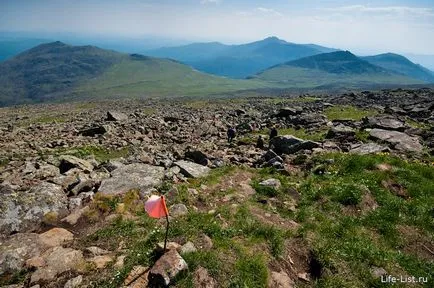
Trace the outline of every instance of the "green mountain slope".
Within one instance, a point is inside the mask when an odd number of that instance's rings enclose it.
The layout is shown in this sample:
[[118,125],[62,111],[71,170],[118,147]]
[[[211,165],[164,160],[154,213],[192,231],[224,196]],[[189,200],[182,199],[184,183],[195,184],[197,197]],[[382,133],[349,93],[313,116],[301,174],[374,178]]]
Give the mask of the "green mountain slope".
[[72,46],[57,42],[38,46],[0,64],[0,106],[6,105],[58,100],[60,99],[116,97],[160,96],[209,94],[255,88],[267,87],[268,84],[257,81],[239,80],[233,80],[201,73],[187,66],[172,60],[152,58],[139,55],[127,55],[91,46]]
[[250,78],[253,78],[278,84],[301,88],[330,87],[345,87],[349,88],[371,86],[377,84],[420,84],[424,82],[398,74],[392,72],[380,67],[371,64],[361,59],[347,51],[337,51],[339,52],[326,53],[296,60],[272,67]]
[[434,83],[434,77],[433,73],[429,70],[420,65],[416,64],[412,62],[408,59],[403,56],[397,54],[389,53],[377,55],[374,56],[362,57],[362,59],[367,61],[372,64],[376,65],[397,73],[408,76],[412,78],[418,79],[425,82]]
[[93,97],[100,95],[104,95],[112,97],[137,97],[146,96],[150,97],[161,96],[205,96],[216,93],[225,93],[235,91],[250,89],[266,88],[272,86],[268,83],[260,81],[230,79],[202,73],[174,60],[154,58],[138,55],[133,55],[127,57],[120,62],[115,64],[99,76],[81,83],[79,87],[76,88],[75,93]]
[[144,54],[157,57],[162,57],[174,59],[186,63],[199,70],[208,73],[235,78],[245,78],[271,66],[303,57],[334,51],[337,50],[311,44],[296,44],[287,42],[276,37],[270,37],[263,40],[240,45],[225,45],[217,42],[207,43],[197,43],[184,46],[164,48],[149,51],[145,51]]
[[121,61],[123,55],[112,51],[104,50],[91,46],[70,46],[57,41],[49,44],[43,44],[29,50],[7,61],[0,63],[0,104],[9,104],[37,102],[56,97],[59,92],[63,93],[70,90],[79,82],[99,74],[117,62]]

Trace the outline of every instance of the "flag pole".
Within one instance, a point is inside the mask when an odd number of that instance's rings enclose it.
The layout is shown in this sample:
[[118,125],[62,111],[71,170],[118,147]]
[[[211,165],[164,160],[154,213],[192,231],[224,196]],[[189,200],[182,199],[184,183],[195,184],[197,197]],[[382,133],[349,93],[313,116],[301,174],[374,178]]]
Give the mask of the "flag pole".
[[164,253],[166,252],[166,248],[168,235],[169,225],[169,219],[167,213],[166,215],[166,231],[164,245]]
[[163,206],[163,210],[165,211],[166,219],[166,230],[164,244],[164,248],[163,253],[167,252],[166,251],[167,242],[169,226],[169,215],[167,207],[165,201],[164,196],[161,196],[161,202]]

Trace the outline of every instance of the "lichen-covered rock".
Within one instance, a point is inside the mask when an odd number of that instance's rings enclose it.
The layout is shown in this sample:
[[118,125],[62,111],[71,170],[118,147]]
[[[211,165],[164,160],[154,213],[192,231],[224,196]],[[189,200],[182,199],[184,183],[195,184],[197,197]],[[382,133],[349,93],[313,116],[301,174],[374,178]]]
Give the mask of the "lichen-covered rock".
[[364,119],[363,120],[365,127],[373,128],[377,128],[387,130],[395,130],[403,132],[406,128],[406,125],[402,122],[391,116],[388,116],[382,115],[380,116],[368,117]]
[[170,250],[158,259],[152,268],[149,273],[148,279],[151,286],[153,285],[156,287],[167,287],[181,271],[187,270],[188,266],[184,259],[180,256],[176,250]]
[[270,187],[277,189],[279,189],[281,187],[281,183],[280,180],[274,178],[270,178],[260,182],[259,185],[263,186]]
[[155,187],[162,183],[164,176],[164,168],[162,167],[153,166],[146,164],[140,164],[136,163],[134,164],[126,165],[114,170],[112,173],[112,177],[102,181],[101,185],[97,191],[107,195],[121,195],[133,189],[139,189],[142,194],[147,194]]
[[320,147],[319,143],[308,140],[308,141],[295,137],[291,135],[286,135],[282,136],[278,136],[274,138],[271,140],[271,144],[274,148],[273,150],[278,153],[286,154],[290,154],[295,153],[301,150],[310,150],[314,148]]
[[361,155],[375,153],[383,152],[387,152],[391,150],[388,147],[374,143],[365,143],[363,144],[358,144],[351,147],[350,153],[361,154]]
[[81,251],[68,248],[59,247],[55,247],[46,251],[45,253],[41,255],[45,261],[46,265],[41,267],[32,274],[31,279],[31,284],[42,282],[48,282],[53,281],[56,277],[62,273],[69,271],[76,271],[83,262],[84,260],[83,255]]
[[403,151],[414,152],[421,152],[423,148],[417,137],[412,137],[404,133],[396,131],[392,131],[379,129],[372,129],[370,132],[370,137],[374,139],[386,142],[395,149]]
[[67,242],[72,241],[74,237],[72,233],[65,229],[61,228],[54,228],[50,230],[39,235],[40,241],[46,245],[46,246],[51,247],[60,246]]
[[64,155],[60,157],[60,163],[59,165],[60,173],[64,173],[74,168],[77,168],[83,171],[87,172],[91,172],[94,168],[92,164],[89,162],[71,155]]
[[187,214],[188,212],[188,211],[187,207],[183,204],[176,204],[169,208],[169,214],[174,217],[182,216]]
[[49,248],[43,244],[40,239],[38,234],[34,233],[18,233],[13,235],[12,235],[6,240],[1,242],[0,247],[0,275],[6,272],[13,273],[22,270],[26,260],[39,256],[42,252]]
[[197,178],[204,177],[208,175],[211,169],[205,166],[191,162],[183,160],[173,163],[181,169],[181,173],[183,174],[187,177]]
[[10,194],[6,194],[0,195],[0,233],[5,234],[10,234],[14,232],[35,231],[45,218],[56,218],[60,216],[65,216],[68,212],[67,206],[68,204],[68,200],[66,195],[60,186],[47,182],[43,182],[28,191],[21,191]]

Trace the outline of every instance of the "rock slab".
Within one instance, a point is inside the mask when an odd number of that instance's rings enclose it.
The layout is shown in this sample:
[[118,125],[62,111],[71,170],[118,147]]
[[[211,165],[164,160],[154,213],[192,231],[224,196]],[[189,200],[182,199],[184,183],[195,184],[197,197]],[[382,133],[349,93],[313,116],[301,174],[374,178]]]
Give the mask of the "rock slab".
[[164,177],[164,168],[145,164],[133,163],[135,164],[126,165],[112,171],[112,177],[102,181],[101,185],[97,191],[107,195],[122,195],[133,189],[139,189],[142,194],[148,194],[152,188],[161,184]]

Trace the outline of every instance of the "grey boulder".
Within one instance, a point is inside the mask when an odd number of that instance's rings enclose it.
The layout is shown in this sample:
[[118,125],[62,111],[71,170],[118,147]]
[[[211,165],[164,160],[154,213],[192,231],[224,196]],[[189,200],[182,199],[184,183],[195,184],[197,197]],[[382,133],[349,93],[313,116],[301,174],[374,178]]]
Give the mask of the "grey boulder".
[[164,168],[145,164],[134,163],[132,164],[126,165],[112,171],[112,177],[102,181],[101,185],[97,191],[107,195],[121,195],[126,193],[131,190],[136,189],[140,190],[140,194],[147,194],[155,187],[162,183],[164,176]]
[[388,143],[392,148],[403,151],[412,152],[421,152],[423,148],[419,141],[418,137],[412,137],[404,133],[396,131],[385,130],[381,129],[372,129],[370,132],[370,137],[373,139],[382,141]]
[[182,160],[174,163],[174,164],[180,168],[182,174],[186,176],[186,177],[197,178],[203,177],[208,175],[211,169],[205,166],[191,162]]
[[301,150],[311,150],[311,149],[320,147],[320,144],[316,142],[310,141],[311,140],[306,141],[291,135],[285,135],[283,136],[278,136],[274,138],[271,140],[271,144],[274,148],[273,150],[278,153],[281,154],[290,154],[295,153]]
[[49,213],[56,217],[66,216],[68,209],[68,200],[66,195],[60,186],[47,182],[43,182],[27,191],[19,192],[8,194],[0,195],[0,232],[3,234],[9,234],[15,232],[31,231],[37,229],[42,222],[45,216]]

